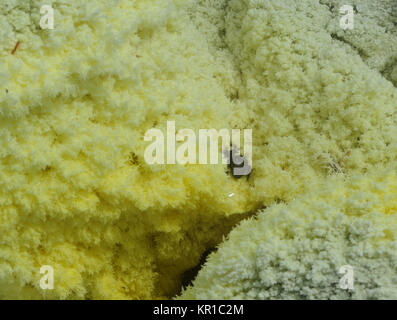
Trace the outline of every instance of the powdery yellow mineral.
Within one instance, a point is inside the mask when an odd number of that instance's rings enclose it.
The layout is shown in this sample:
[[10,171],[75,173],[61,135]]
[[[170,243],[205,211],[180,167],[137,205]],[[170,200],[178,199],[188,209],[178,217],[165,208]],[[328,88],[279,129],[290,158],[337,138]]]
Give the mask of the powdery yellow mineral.
[[[167,120],[175,120],[178,128],[231,128],[232,106],[214,77],[212,66],[214,61],[184,10],[184,1],[38,1],[6,1],[8,6],[1,5],[0,30],[8,33],[1,43],[0,86],[0,298],[124,298],[139,299],[172,296],[178,291],[180,275],[198,262],[202,252],[215,245],[242,214],[258,206],[250,200],[245,181],[237,181],[226,172],[223,165],[192,166],[148,166],[143,157],[146,144],[143,139],[146,130],[156,127],[164,129]],[[40,19],[39,11],[42,4],[51,4],[55,11],[55,30],[41,30],[38,26]],[[44,264],[54,267],[54,290],[43,290],[39,287],[40,269]],[[9,54],[18,40],[21,44],[14,55]],[[232,198],[227,197],[233,192],[237,195]]]
[[[319,190],[304,195],[289,203],[276,205],[260,212],[256,218],[244,221],[230,233],[228,240],[219,246],[218,251],[211,255],[191,287],[184,291],[181,298],[186,299],[397,299],[397,177],[394,171],[363,177],[355,177],[345,183],[341,177],[330,178]],[[344,286],[340,283],[349,267],[352,279],[350,288]]]

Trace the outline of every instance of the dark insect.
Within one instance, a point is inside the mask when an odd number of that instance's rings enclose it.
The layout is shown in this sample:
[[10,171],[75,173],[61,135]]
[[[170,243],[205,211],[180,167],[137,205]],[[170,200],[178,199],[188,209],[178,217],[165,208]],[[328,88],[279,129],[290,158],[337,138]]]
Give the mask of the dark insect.
[[233,146],[230,150],[226,150],[224,151],[225,157],[229,158],[228,170],[229,172],[234,178],[239,179],[243,177],[247,177],[247,181],[249,179],[252,171],[252,167],[248,164],[248,159],[247,159],[243,156],[242,156],[237,148]]
[[135,153],[131,152],[129,158],[128,163],[132,165],[135,165],[139,164],[139,160],[137,155]]

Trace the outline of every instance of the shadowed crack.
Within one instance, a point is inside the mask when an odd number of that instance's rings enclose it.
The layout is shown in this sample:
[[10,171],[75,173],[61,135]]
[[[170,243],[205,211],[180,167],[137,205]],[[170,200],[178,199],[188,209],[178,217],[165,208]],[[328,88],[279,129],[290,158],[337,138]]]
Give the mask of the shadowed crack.
[[343,42],[356,52],[362,59],[364,61],[368,58],[369,58],[368,54],[365,53],[363,49],[358,47],[348,40],[334,33],[332,33],[331,36],[334,39]]
[[393,83],[393,84],[397,89],[397,56],[396,56],[387,63],[385,67],[381,72],[382,75],[387,79]]

